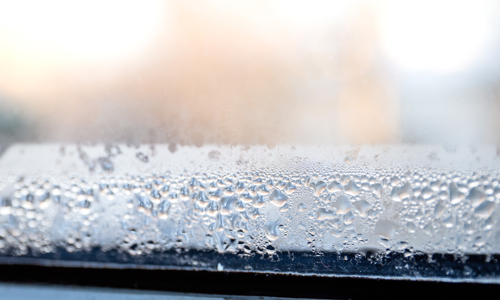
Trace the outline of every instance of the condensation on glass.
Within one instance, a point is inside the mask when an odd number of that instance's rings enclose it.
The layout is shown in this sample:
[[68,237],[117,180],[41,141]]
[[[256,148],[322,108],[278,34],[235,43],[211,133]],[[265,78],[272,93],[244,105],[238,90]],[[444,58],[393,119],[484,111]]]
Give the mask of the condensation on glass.
[[500,194],[499,107],[500,67],[500,6],[494,1],[256,1],[196,1],[174,2],[155,1],[79,2],[49,1],[43,6],[28,0],[14,3],[0,3],[0,249],[0,263],[261,272],[333,276],[349,276],[498,282],[500,278],[500,230],[498,226]]

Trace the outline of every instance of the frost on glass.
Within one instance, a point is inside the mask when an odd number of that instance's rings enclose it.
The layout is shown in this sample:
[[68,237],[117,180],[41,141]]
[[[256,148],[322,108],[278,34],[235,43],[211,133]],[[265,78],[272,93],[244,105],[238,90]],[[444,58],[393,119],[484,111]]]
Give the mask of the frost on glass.
[[237,147],[224,146],[180,147],[173,151],[166,145],[103,145],[20,144],[9,147],[0,160],[0,249],[2,262],[105,266],[141,268],[178,268],[202,270],[296,273],[329,275],[388,276],[418,278],[447,278],[498,281],[499,275],[500,231],[498,227],[500,194],[497,148],[489,147],[376,146],[352,147],[309,147],[277,146],[272,149],[265,146]]

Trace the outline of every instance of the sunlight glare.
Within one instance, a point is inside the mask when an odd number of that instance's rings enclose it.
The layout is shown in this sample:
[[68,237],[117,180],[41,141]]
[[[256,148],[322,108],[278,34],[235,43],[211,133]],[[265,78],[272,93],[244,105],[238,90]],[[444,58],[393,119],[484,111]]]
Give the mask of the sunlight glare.
[[88,0],[82,1],[48,0],[44,1],[30,0],[5,1],[0,0],[0,41],[3,45],[2,54],[12,60],[24,60],[25,64],[35,63],[39,60],[63,60],[67,62],[102,62],[115,61],[130,57],[140,51],[153,37],[160,25],[164,10],[164,1],[156,0],[141,1],[127,0]]
[[468,66],[482,53],[492,34],[491,11],[494,6],[491,1],[460,1],[446,0],[442,1],[426,0],[397,1],[385,1],[381,11],[381,35],[382,45],[385,51],[393,61],[406,70],[419,71],[450,72],[459,70]]

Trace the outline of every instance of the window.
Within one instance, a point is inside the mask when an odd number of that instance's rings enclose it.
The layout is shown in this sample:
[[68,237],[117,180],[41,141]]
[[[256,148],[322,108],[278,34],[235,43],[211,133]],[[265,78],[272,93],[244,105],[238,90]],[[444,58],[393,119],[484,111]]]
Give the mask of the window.
[[[163,270],[201,280],[194,271],[233,282],[251,275],[302,275],[303,279],[278,279],[283,282],[325,282],[325,277],[370,287],[372,279],[383,279],[405,291],[408,279],[424,288],[444,281],[464,284],[454,292],[472,291],[466,282],[480,284],[474,292],[496,287],[500,277],[499,249],[500,155],[498,148],[499,76],[499,5],[490,1],[334,1],[211,1],[166,2],[110,1],[49,1],[42,5],[36,1],[0,2],[0,109],[0,262],[5,270],[13,271],[9,264],[44,274],[40,266],[50,266],[55,279],[82,277],[69,274],[87,274],[117,287],[132,287],[113,283],[115,278],[149,277]],[[289,294],[281,290],[282,296],[327,297],[329,293]]]

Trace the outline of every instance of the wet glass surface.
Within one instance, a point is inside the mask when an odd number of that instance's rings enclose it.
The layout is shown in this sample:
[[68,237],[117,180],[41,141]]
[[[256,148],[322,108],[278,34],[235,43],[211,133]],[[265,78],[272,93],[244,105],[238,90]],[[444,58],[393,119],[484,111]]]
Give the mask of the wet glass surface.
[[496,282],[500,279],[499,182],[499,88],[500,6],[495,1],[240,1],[149,1],[64,2],[52,0],[42,5],[27,0],[14,3],[0,2],[0,237],[0,263],[151,269],[174,269],[467,281]]

